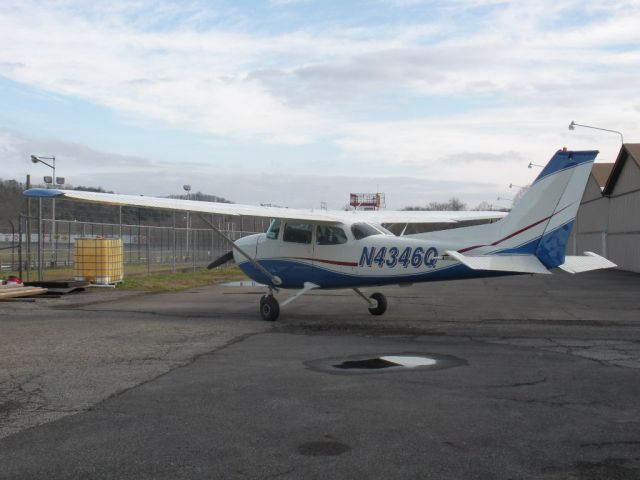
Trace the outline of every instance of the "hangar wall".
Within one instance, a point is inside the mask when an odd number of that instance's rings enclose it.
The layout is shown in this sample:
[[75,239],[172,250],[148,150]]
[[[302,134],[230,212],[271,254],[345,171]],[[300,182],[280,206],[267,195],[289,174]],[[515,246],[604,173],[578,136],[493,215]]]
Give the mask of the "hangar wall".
[[640,272],[640,144],[624,144],[602,190],[593,175],[589,178],[566,253],[573,255],[581,255],[585,251],[593,251],[606,257],[617,264],[621,270]]

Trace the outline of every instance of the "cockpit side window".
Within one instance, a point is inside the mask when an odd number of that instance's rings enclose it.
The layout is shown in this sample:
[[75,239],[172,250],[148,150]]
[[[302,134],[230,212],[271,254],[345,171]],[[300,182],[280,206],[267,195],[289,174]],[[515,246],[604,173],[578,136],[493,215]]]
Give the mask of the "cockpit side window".
[[318,225],[316,232],[316,243],[319,245],[335,245],[347,243],[347,237],[343,229],[339,227],[322,225]]
[[382,233],[370,225],[365,223],[356,223],[351,226],[351,231],[355,239],[358,240],[374,235],[379,235]]
[[312,234],[313,232],[312,225],[303,223],[286,223],[284,229],[283,237],[283,241],[288,242],[306,244],[311,244],[312,240]]
[[281,226],[281,220],[279,219],[273,219],[266,233],[266,237],[270,239],[276,239],[278,238]]

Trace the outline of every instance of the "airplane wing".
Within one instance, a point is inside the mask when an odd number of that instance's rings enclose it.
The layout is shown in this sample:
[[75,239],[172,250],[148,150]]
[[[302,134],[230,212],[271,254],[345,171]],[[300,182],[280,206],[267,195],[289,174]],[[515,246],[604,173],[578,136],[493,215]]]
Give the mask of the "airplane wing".
[[334,212],[342,217],[351,221],[357,220],[371,222],[381,224],[398,224],[443,223],[457,223],[462,221],[485,220],[497,220],[502,218],[507,215],[507,212],[490,211],[406,211],[378,210],[376,211],[354,211]]
[[235,216],[249,216],[329,223],[339,223],[359,221],[365,221],[377,223],[456,223],[460,221],[498,219],[507,214],[503,212],[457,211],[453,212],[437,211],[357,211],[311,210],[270,207],[166,198],[69,190],[36,188],[25,191],[24,196],[31,198],[47,198],[66,199],[85,202],[118,206],[138,207],[208,213]]

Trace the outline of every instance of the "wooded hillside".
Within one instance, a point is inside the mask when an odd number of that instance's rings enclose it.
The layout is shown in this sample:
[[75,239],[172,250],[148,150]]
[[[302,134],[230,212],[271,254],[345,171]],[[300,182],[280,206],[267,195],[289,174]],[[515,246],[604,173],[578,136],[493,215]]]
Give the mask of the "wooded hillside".
[[[72,220],[102,223],[119,223],[119,207],[90,204],[61,200],[56,203],[56,218],[62,220]],[[27,202],[23,194],[25,187],[24,183],[13,180],[0,180],[0,232],[9,232],[11,220],[17,226],[19,214],[27,214]],[[123,216],[123,224],[136,225],[147,225],[170,226],[173,222],[172,212],[132,207],[124,207],[122,212]],[[228,203],[233,203],[228,200],[218,196],[195,192],[188,197],[192,200]],[[66,189],[75,190],[101,192],[107,192],[99,187],[67,186]],[[43,199],[43,218],[51,218],[51,200]],[[37,200],[32,200],[32,217],[37,215]],[[177,224],[183,223],[184,213],[179,213],[176,220]],[[194,216],[193,227],[199,226],[199,222]],[[185,195],[175,196],[169,198],[186,199]],[[45,188],[39,185],[34,187]]]

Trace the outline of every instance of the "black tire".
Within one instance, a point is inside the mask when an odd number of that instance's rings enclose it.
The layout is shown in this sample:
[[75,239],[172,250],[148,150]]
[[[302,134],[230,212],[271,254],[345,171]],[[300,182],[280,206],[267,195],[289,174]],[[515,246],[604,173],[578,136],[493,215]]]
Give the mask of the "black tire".
[[373,299],[377,301],[377,306],[374,308],[368,308],[369,312],[373,315],[380,315],[384,314],[387,308],[387,298],[382,294],[377,292],[372,294],[369,298]]
[[260,303],[260,313],[263,320],[271,322],[276,320],[279,315],[279,305],[276,299],[271,295],[266,295],[261,298]]

